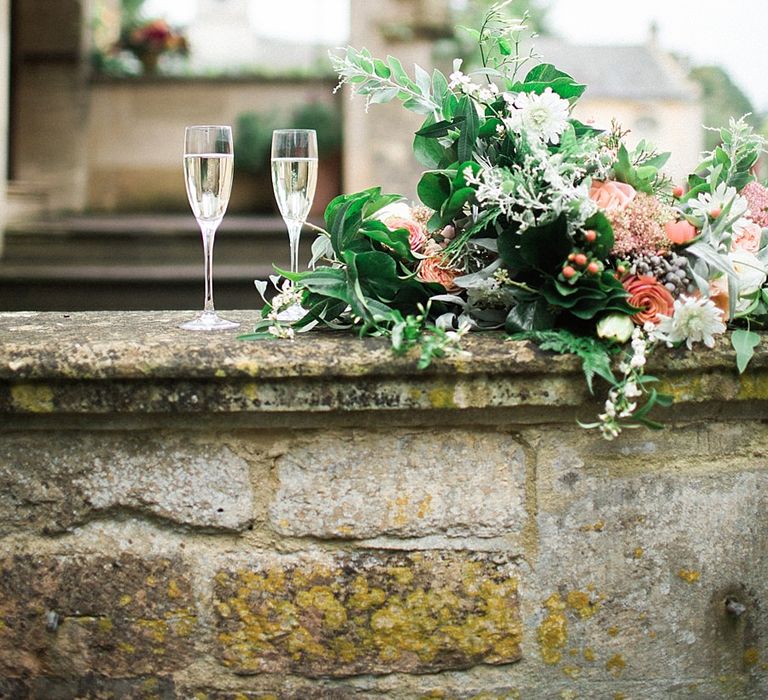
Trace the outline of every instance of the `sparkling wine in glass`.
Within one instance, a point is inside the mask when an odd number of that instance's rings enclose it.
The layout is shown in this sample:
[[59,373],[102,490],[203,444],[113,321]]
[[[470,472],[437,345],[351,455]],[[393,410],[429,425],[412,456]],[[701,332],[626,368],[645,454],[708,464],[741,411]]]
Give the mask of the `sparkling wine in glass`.
[[315,130],[293,129],[273,131],[271,158],[273,188],[280,212],[288,228],[291,257],[291,272],[296,273],[298,269],[298,259],[300,232],[305,223],[313,202],[317,180],[318,166],[318,155],[316,134]]
[[201,230],[205,265],[205,293],[204,310],[200,316],[181,325],[181,329],[199,331],[236,329],[240,324],[219,317],[215,312],[213,300],[213,250],[215,234],[223,218],[229,201],[232,185],[234,164],[231,127],[227,126],[190,126],[185,129],[184,172],[186,189],[191,208]]

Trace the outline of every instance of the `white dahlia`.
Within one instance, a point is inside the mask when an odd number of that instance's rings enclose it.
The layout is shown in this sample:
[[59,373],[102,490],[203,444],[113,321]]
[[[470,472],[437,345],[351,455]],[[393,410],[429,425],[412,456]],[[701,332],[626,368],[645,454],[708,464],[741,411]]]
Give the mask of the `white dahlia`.
[[520,93],[511,99],[512,95],[504,95],[511,107],[509,117],[503,120],[508,129],[517,133],[524,131],[531,137],[547,142],[555,144],[559,143],[560,136],[568,125],[569,113],[569,103],[556,94],[548,86],[542,94],[526,93]]
[[684,341],[690,350],[695,342],[702,342],[708,347],[712,348],[715,342],[714,336],[725,332],[726,328],[722,318],[722,312],[710,299],[682,296],[674,302],[674,308],[672,317],[662,314],[658,314],[659,323],[656,328],[651,331],[653,338],[665,342],[670,346]]

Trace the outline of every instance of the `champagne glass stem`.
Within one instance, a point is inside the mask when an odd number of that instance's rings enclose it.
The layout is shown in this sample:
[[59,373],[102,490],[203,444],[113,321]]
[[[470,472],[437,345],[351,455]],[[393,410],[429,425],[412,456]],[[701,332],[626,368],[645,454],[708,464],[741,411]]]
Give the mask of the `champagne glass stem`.
[[291,273],[298,273],[299,255],[299,245],[302,223],[297,221],[288,221],[286,222],[288,230],[290,246],[291,262]]
[[203,243],[205,274],[205,290],[204,313],[215,313],[213,298],[213,252],[215,235],[217,228],[217,224],[200,223]]

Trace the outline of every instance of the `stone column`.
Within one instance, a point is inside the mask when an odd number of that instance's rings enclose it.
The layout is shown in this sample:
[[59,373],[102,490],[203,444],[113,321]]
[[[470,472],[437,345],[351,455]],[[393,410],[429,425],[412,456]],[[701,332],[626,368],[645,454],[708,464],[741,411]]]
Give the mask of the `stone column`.
[[0,0],[0,256],[2,255],[4,239],[4,228],[6,220],[6,188],[8,156],[7,150],[9,90],[9,62],[10,40],[10,11],[9,0]]
[[[351,192],[379,184],[386,192],[395,192],[414,198],[419,173],[423,169],[414,158],[411,147],[414,132],[420,127],[424,117],[404,110],[398,102],[385,105],[372,105],[368,113],[364,112],[364,97],[345,101],[344,112],[345,137],[344,174],[344,192]],[[352,2],[350,43],[357,48],[366,47],[377,57],[384,58],[389,54],[395,55],[412,76],[414,62],[431,71],[433,39],[445,32],[448,22],[448,0],[420,0],[413,2],[402,0],[380,0],[376,2]]]

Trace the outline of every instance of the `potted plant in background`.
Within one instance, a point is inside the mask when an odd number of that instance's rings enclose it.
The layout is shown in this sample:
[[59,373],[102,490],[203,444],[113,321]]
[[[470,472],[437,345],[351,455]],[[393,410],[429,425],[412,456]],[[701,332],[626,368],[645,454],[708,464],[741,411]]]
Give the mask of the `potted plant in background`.
[[151,75],[157,72],[160,55],[172,53],[186,56],[188,52],[188,42],[181,32],[173,28],[163,19],[152,19],[123,27],[119,47],[134,54],[141,63],[144,75]]
[[279,121],[274,113],[259,113],[251,111],[239,115],[236,121],[234,133],[235,168],[237,172],[234,179],[232,194],[229,207],[231,211],[256,213],[275,212],[275,205],[272,190],[270,167],[270,156],[272,131],[278,127]]

